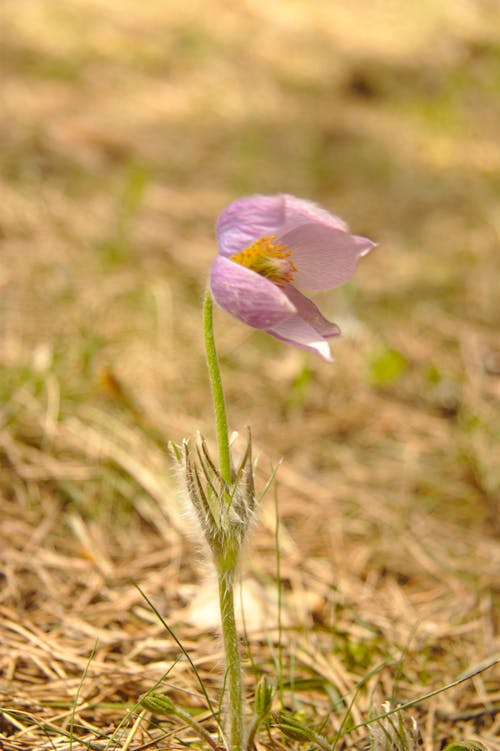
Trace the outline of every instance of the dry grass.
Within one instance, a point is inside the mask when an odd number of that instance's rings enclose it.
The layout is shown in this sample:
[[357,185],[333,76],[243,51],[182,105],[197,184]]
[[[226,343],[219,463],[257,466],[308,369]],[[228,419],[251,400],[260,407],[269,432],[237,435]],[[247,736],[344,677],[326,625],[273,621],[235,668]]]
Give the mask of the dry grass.
[[[499,215],[497,198],[500,49],[496,3],[443,0],[402,7],[392,2],[209,2],[174,3],[86,0],[4,0],[0,234],[1,341],[0,486],[2,499],[0,604],[1,750],[175,748],[196,743],[190,733],[138,710],[137,697],[160,681],[171,697],[212,722],[192,668],[133,582],[144,592],[187,649],[215,705],[221,685],[219,647],[204,563],[194,552],[173,481],[165,444],[198,430],[213,436],[199,321],[202,290],[214,249],[212,226],[217,213],[238,194],[285,191],[316,199],[348,219],[356,232],[377,238],[381,248],[364,260],[356,281],[321,300],[346,333],[335,345],[336,363],[331,367],[218,315],[216,326],[233,428],[253,427],[261,486],[282,457],[277,486],[283,591],[282,628],[278,634],[274,498],[266,496],[244,568],[250,696],[256,673],[275,677],[281,659],[286,705],[333,737],[361,683],[348,722],[358,724],[377,714],[383,701],[408,702],[491,660],[498,649],[500,465]],[[417,718],[425,751],[468,737],[499,750],[500,675],[494,666],[406,712]],[[368,731],[363,727],[342,738],[336,749],[363,747]],[[261,738],[262,748],[290,747],[278,731]]]

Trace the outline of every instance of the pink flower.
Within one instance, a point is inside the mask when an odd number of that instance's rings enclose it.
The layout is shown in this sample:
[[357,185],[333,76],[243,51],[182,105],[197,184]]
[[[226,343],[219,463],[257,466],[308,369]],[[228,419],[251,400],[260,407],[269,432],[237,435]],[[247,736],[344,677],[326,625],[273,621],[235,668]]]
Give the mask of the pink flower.
[[328,361],[332,359],[327,339],[341,334],[339,327],[325,318],[314,303],[296,289],[323,290],[333,288],[349,280],[355,274],[358,258],[370,251],[375,244],[367,238],[349,234],[346,224],[342,220],[311,202],[285,194],[273,196],[253,196],[237,200],[228,206],[220,216],[217,225],[219,252],[211,267],[210,285],[213,298],[222,308],[252,327],[263,330],[282,341],[315,352]]

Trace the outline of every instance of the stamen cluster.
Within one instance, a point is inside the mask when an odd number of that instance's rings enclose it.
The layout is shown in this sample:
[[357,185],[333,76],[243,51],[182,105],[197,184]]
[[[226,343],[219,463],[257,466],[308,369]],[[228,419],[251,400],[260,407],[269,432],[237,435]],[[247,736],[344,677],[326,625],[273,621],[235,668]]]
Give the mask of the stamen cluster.
[[296,270],[294,263],[290,258],[292,254],[285,244],[276,241],[276,236],[272,236],[260,238],[246,248],[230,257],[232,261],[252,270],[281,287],[293,280],[293,275]]

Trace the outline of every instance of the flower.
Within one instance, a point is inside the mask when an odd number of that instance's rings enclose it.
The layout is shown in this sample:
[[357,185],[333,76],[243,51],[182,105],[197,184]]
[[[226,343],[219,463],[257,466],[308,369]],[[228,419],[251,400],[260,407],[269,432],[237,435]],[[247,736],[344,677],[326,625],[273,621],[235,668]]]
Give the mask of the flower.
[[236,200],[223,211],[218,220],[217,229],[219,252],[211,267],[210,280],[211,293],[218,305],[250,326],[262,330],[283,341],[316,353],[328,361],[332,359],[327,339],[341,334],[339,327],[325,318],[314,303],[297,289],[322,290],[333,288],[349,280],[355,274],[358,258],[370,251],[375,244],[367,238],[349,234],[346,224],[339,218],[311,202],[286,194],[271,196],[257,195]]

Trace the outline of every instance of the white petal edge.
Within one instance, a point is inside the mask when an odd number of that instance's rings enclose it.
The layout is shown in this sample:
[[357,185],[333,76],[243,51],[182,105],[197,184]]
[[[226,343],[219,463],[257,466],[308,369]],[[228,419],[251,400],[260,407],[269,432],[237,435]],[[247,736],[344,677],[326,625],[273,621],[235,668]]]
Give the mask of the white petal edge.
[[306,322],[298,316],[293,316],[267,330],[268,333],[285,342],[310,351],[320,356],[328,362],[332,362],[333,360],[328,342]]

